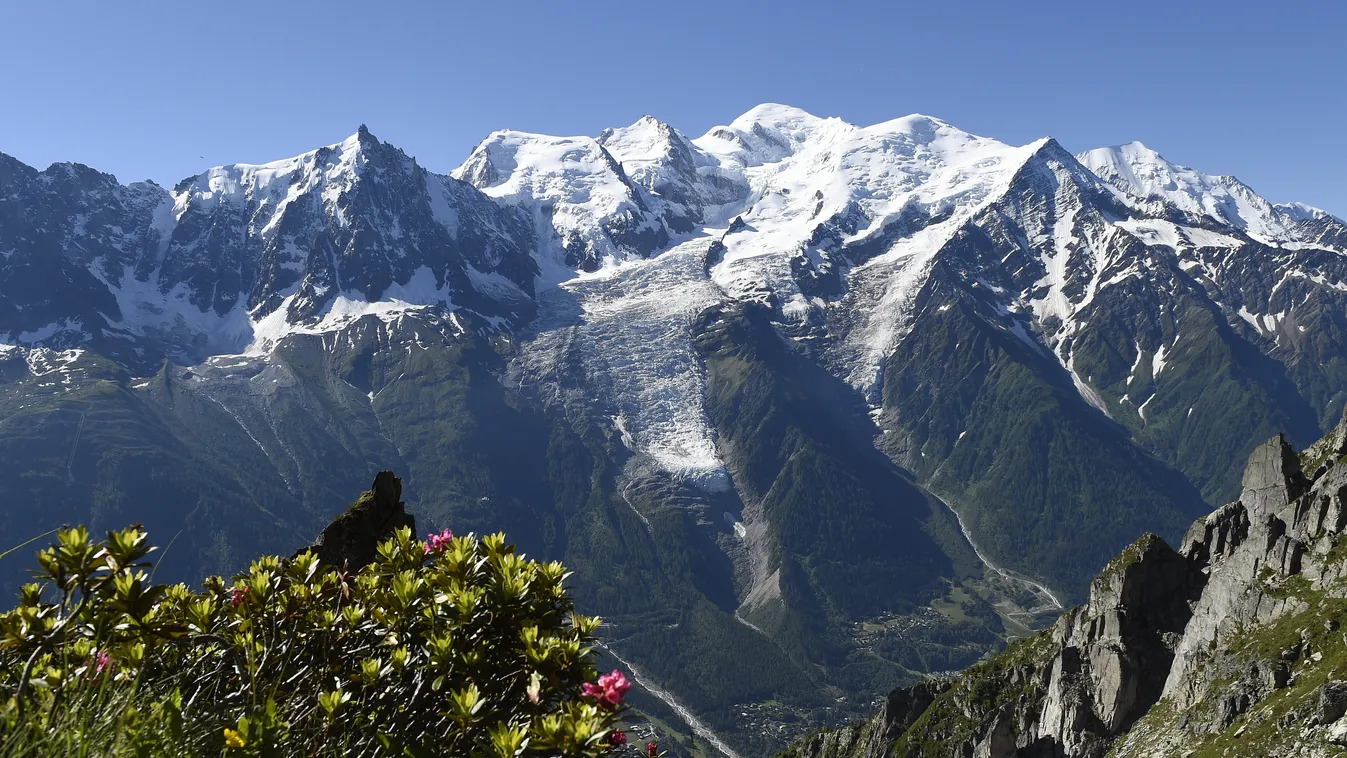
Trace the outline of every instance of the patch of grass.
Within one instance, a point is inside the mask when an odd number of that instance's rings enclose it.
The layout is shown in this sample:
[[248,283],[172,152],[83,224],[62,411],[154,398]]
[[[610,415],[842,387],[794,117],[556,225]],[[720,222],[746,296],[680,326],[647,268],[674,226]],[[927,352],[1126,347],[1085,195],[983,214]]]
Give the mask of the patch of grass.
[[[1301,747],[1306,735],[1300,724],[1285,728],[1279,723],[1294,713],[1305,713],[1314,707],[1319,689],[1328,681],[1347,678],[1347,645],[1344,641],[1342,627],[1347,621],[1347,599],[1332,596],[1314,587],[1303,576],[1293,576],[1268,589],[1270,595],[1281,598],[1294,598],[1308,605],[1303,611],[1286,615],[1271,623],[1237,633],[1223,643],[1221,648],[1239,664],[1233,667],[1240,671],[1252,662],[1267,667],[1283,660],[1293,666],[1290,686],[1273,692],[1236,719],[1224,732],[1210,736],[1187,735],[1185,743],[1194,748],[1193,758],[1217,758],[1221,756],[1266,755],[1289,755]],[[1190,710],[1190,719],[1197,718],[1200,724],[1209,720],[1222,693],[1233,690],[1239,682],[1227,677],[1213,682],[1208,688],[1208,695]],[[1153,729],[1163,725],[1162,714],[1149,715],[1137,726]]]

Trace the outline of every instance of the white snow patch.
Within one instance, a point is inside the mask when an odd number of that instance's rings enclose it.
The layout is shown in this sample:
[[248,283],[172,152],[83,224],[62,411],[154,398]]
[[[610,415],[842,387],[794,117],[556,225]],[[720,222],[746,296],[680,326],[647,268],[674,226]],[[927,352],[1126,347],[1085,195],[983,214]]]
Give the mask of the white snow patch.
[[1145,410],[1147,406],[1155,398],[1157,393],[1152,393],[1138,408],[1138,414],[1142,421],[1146,422]]
[[1181,231],[1193,247],[1237,248],[1245,244],[1240,240],[1231,236],[1210,230],[1188,226],[1182,226]]
[[443,226],[453,237],[457,238],[459,230],[459,215],[455,200],[447,185],[446,178],[427,172],[427,188],[433,218]]
[[450,310],[454,307],[449,296],[447,283],[441,287],[436,282],[434,273],[425,265],[416,269],[406,283],[391,285],[378,301],[370,302],[359,291],[346,291],[334,297],[325,310],[311,323],[290,324],[287,317],[290,305],[296,295],[288,295],[279,307],[257,321],[250,321],[251,338],[243,352],[246,356],[266,354],[283,338],[292,334],[321,334],[337,331],[366,316],[374,316],[389,324],[408,313],[436,306]]
[[1181,246],[1181,239],[1178,226],[1172,222],[1156,219],[1128,219],[1115,222],[1116,226],[1123,229],[1148,245],[1162,245],[1177,249]]
[[1072,378],[1074,385],[1082,397],[1090,404],[1111,418],[1111,415],[1102,396],[1080,377],[1074,366],[1074,353],[1066,362],[1066,367]]
[[1165,358],[1167,351],[1167,347],[1163,344],[1161,344],[1152,358],[1152,377],[1157,379],[1166,364]]
[[1321,274],[1315,273],[1308,273],[1298,270],[1293,269],[1286,272],[1283,282],[1287,279],[1294,278],[1299,278],[1306,279],[1320,286],[1340,291],[1347,291],[1347,282],[1331,280]]
[[48,348],[38,347],[28,351],[25,356],[26,363],[31,374],[35,376],[41,376],[58,372],[65,374],[72,370],[73,365],[86,352],[82,349],[72,349],[61,351],[56,351]]
[[1261,330],[1260,316],[1252,313],[1247,310],[1242,304],[1238,311],[1238,315],[1247,322],[1256,328]]
[[1134,362],[1129,370],[1129,373],[1125,383],[1129,386],[1135,377],[1137,371],[1141,364],[1143,356],[1143,351],[1139,343],[1134,343],[1136,352]]

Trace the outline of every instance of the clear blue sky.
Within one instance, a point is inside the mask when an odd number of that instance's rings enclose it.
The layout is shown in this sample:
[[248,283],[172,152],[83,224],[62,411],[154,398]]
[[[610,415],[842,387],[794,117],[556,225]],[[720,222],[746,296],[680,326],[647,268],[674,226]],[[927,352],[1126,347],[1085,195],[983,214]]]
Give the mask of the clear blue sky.
[[700,0],[520,2],[367,2],[290,0],[37,2],[0,0],[0,149],[36,166],[73,159],[131,180],[151,178],[168,185],[214,164],[274,160],[340,140],[366,122],[376,135],[407,150],[431,170],[449,171],[494,128],[591,135],[650,113],[695,136],[766,100],[865,124],[915,112],[938,116],[966,130],[1019,144],[1050,134],[1074,151],[1139,139],[1174,160],[1211,173],[1234,173],[1273,201],[1300,200],[1347,215],[1347,2],[1145,0],[850,2]]

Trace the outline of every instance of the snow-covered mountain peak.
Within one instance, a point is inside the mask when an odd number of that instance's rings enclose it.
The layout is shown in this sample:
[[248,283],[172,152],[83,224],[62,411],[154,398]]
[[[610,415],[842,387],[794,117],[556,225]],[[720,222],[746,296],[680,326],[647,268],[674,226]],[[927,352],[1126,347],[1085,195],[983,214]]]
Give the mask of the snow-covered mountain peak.
[[768,102],[754,106],[731,122],[730,127],[746,131],[756,124],[782,129],[793,129],[808,128],[829,119],[816,116],[800,108],[788,105]]
[[[50,227],[64,237],[55,255],[22,239],[21,244],[51,267],[68,258],[82,270],[67,280],[74,293],[59,296],[92,305],[76,316],[36,311],[8,329],[28,343],[42,342],[58,332],[77,333],[118,355],[127,350],[148,361],[165,354],[179,360],[268,348],[290,333],[339,330],[367,314],[387,319],[410,310],[466,311],[492,324],[521,323],[532,315],[532,236],[522,219],[465,183],[424,171],[401,150],[379,141],[363,126],[347,139],[291,158],[257,164],[233,164],[209,169],[178,184],[171,193],[151,184],[118,185],[113,177],[58,168],[48,173],[13,171],[22,216],[20,229]],[[33,201],[55,190],[66,199],[62,204]],[[44,208],[45,218],[29,217]]]
[[1172,171],[1177,169],[1157,152],[1139,141],[1132,141],[1124,144],[1093,149],[1077,156],[1082,163],[1102,173],[1119,174],[1125,176],[1138,187],[1142,186],[1140,180],[1132,175],[1132,166],[1154,166],[1153,170],[1163,169]]
[[630,193],[617,164],[597,140],[588,136],[558,137],[515,131],[497,131],[488,136],[451,175],[474,185],[490,196],[511,203],[533,200],[548,202],[555,206],[572,205],[611,211],[628,202]]
[[228,203],[255,206],[263,229],[275,220],[290,202],[316,188],[321,190],[325,201],[330,201],[353,184],[369,162],[371,153],[382,148],[390,150],[401,160],[411,162],[401,151],[382,145],[363,124],[358,131],[342,141],[293,157],[260,164],[238,163],[215,167],[179,183],[174,189],[174,216],[179,219],[194,204],[207,206]]
[[1291,202],[1289,203],[1276,203],[1273,207],[1283,213],[1286,217],[1296,221],[1317,221],[1331,219],[1341,221],[1325,210],[1299,202]]
[[673,234],[687,234],[703,224],[722,225],[728,221],[727,215],[738,211],[748,194],[747,184],[738,165],[723,166],[721,160],[701,149],[678,130],[648,115],[629,126],[605,130],[597,139],[620,165],[630,181],[650,192],[648,204]]
[[827,134],[855,128],[838,118],[821,118],[794,107],[769,103],[757,106],[734,120],[729,125],[713,127],[705,135],[693,141],[696,145],[722,162],[746,168],[779,161],[795,153],[801,146],[817,142]]
[[[875,386],[879,367],[909,323],[913,302],[941,249],[976,213],[1006,192],[1024,165],[1051,142],[1043,140],[1020,147],[967,133],[937,119],[915,115],[861,128],[836,119],[813,124],[809,138],[780,159],[744,169],[754,193],[751,207],[740,216],[745,233],[732,232],[724,238],[725,253],[712,272],[715,282],[737,298],[776,300],[789,318],[812,321],[829,299],[842,298],[841,308],[854,310],[853,327],[838,348],[838,363],[850,382],[868,392]],[[852,246],[869,250],[855,259],[844,250]]]
[[[775,103],[766,103],[756,106],[735,119],[726,127],[716,127],[746,134],[768,134],[782,141],[788,145],[807,142],[821,128],[826,127],[829,123],[840,124],[846,123],[839,118],[833,117],[829,118],[819,117],[799,108]],[[713,133],[717,129],[712,129],[708,134]]]
[[556,282],[572,277],[576,268],[591,271],[634,255],[645,255],[668,243],[668,231],[652,212],[641,190],[629,180],[618,162],[597,139],[585,136],[557,137],[514,131],[497,131],[486,138],[451,176],[470,183],[497,201],[524,209],[533,219],[539,240],[538,261],[543,282]]
[[628,127],[606,129],[597,140],[622,166],[628,175],[635,180],[637,174],[651,169],[661,164],[668,164],[671,168],[680,169],[693,168],[699,162],[704,164],[710,162],[709,157],[696,151],[703,160],[699,161],[693,156],[695,149],[683,134],[666,123],[646,115]]
[[1307,228],[1304,222],[1332,219],[1327,213],[1303,204],[1274,205],[1233,176],[1208,174],[1169,161],[1156,151],[1139,142],[1134,141],[1123,145],[1095,149],[1077,155],[1079,161],[1102,179],[1120,189],[1138,197],[1164,201],[1193,216],[1206,217],[1244,232],[1256,240],[1270,244],[1312,242],[1319,238],[1322,230]]
[[951,131],[966,135],[973,136],[938,118],[918,113],[913,113],[872,125],[865,128],[878,132],[895,134],[902,133],[912,135],[917,138],[934,139],[939,131]]
[[1077,156],[1078,160],[1101,178],[1119,188],[1139,197],[1161,199],[1171,203],[1190,213],[1211,216],[1225,223],[1231,222],[1218,200],[1229,196],[1231,188],[1241,185],[1233,177],[1209,175],[1169,161],[1156,151],[1136,140],[1127,144],[1090,150]]
[[598,142],[608,145],[629,141],[644,142],[650,144],[660,144],[667,143],[677,131],[671,125],[649,114],[645,114],[628,126],[604,129],[598,138]]
[[[1043,145],[1042,141],[1021,148],[967,133],[936,119],[915,115],[860,128],[837,119],[815,119],[793,132],[792,151],[773,161],[744,167],[757,200],[744,216],[746,223],[765,222],[770,218],[796,225],[804,235],[837,213],[858,212],[867,218],[861,229],[880,226],[884,218],[914,204],[927,214],[955,204],[970,208],[1008,181],[1023,162]],[[802,124],[804,116],[791,117]]]

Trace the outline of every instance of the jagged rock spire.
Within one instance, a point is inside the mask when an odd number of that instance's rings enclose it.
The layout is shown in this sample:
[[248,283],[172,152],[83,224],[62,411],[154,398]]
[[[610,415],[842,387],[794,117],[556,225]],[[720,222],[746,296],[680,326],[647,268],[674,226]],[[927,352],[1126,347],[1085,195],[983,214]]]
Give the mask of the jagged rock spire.
[[312,549],[323,564],[355,572],[372,562],[376,555],[377,545],[403,526],[416,530],[415,518],[405,511],[405,503],[401,502],[402,480],[391,471],[381,471],[377,475],[370,489],[362,494],[357,501],[328,525],[311,546],[300,551]]

